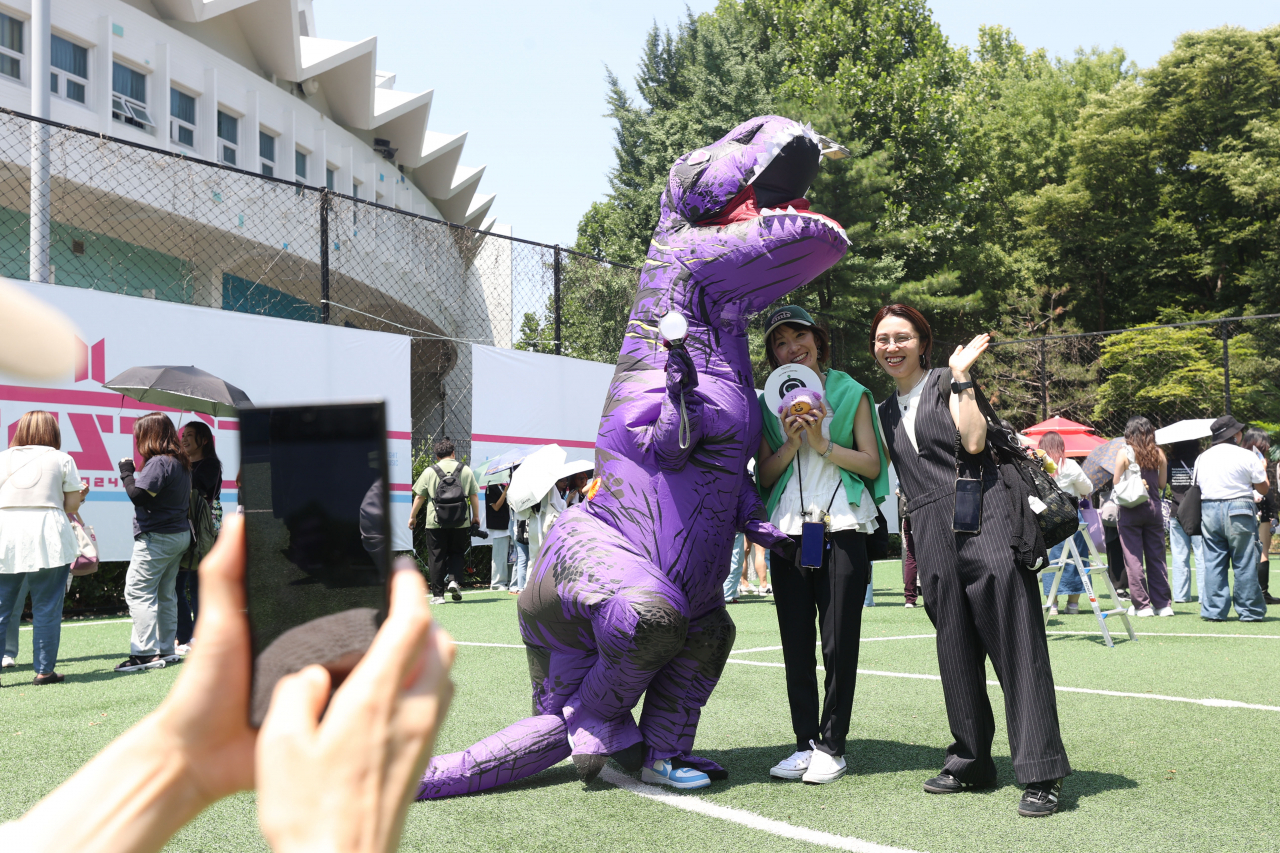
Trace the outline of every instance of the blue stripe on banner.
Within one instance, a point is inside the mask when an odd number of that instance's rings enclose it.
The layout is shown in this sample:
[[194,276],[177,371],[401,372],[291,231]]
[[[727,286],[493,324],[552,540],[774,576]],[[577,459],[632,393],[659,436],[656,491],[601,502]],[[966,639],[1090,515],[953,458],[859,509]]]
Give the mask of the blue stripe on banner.
[[92,502],[100,501],[103,502],[130,502],[128,495],[124,492],[111,492],[91,491],[85,501]]
[[[115,502],[130,502],[128,495],[123,492],[111,492],[91,491],[86,501]],[[235,508],[237,497],[237,492],[224,490],[221,494],[221,500],[224,506],[224,512],[227,507]],[[411,493],[391,493],[391,503],[412,503],[413,497]]]
[[391,503],[412,503],[413,497],[411,493],[391,493]]

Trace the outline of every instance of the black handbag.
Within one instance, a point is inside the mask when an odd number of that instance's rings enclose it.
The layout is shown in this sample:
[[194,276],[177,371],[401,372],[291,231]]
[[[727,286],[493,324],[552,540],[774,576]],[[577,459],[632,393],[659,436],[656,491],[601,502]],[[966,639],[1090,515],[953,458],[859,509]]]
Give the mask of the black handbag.
[[[1075,498],[1064,492],[1044,469],[1025,452],[1015,436],[1000,425],[999,418],[981,391],[975,387],[975,395],[979,408],[987,422],[987,445],[998,463],[1015,465],[1023,479],[1030,483],[1044,508],[1035,516],[1047,549],[1068,540],[1079,528],[1078,504]],[[944,372],[942,376],[948,383],[948,392],[950,376]]]

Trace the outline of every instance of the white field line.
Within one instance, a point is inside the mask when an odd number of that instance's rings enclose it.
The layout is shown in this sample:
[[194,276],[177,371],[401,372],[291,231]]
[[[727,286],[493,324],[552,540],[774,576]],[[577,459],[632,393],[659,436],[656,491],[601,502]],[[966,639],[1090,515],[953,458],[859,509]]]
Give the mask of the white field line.
[[626,791],[660,803],[687,811],[731,822],[773,835],[829,848],[864,853],[916,853],[902,848],[893,847],[788,824],[743,810],[714,804],[689,794],[682,794],[640,782],[607,766],[600,774],[600,778]]
[[[1060,692],[1076,693],[1127,698],[1149,699],[1185,703],[1217,708],[1236,708],[1280,712],[1280,706],[1275,706],[1245,703],[1234,700],[1216,699],[1212,698],[1202,699],[1168,696],[1157,694],[1125,692],[1059,686],[1055,685],[1055,689]],[[864,675],[936,681],[942,681],[939,675],[894,672],[858,669],[857,674]],[[786,667],[784,663],[731,659],[727,662],[744,665],[780,668]],[[987,680],[987,685],[998,686],[999,682],[995,680]],[[824,668],[818,665],[819,671]]]
[[526,648],[524,644],[505,644],[477,642],[464,642],[455,640],[453,645],[460,646],[467,646],[486,647],[501,648],[522,649]]
[[[129,623],[133,620],[129,618],[123,618],[121,619],[97,620],[82,622],[64,622],[60,625],[62,629],[77,627],[90,627],[107,624],[114,624]],[[20,626],[20,631],[29,631],[33,630],[33,626],[29,625]]]
[[[1154,632],[1134,632],[1139,637],[1180,637],[1203,638],[1276,639],[1280,639],[1280,635],[1246,635],[1194,633]],[[892,641],[918,639],[934,639],[936,634],[918,634],[884,637],[862,637],[860,642]],[[731,651],[731,654],[738,655],[781,650],[782,646],[765,646]],[[1094,631],[1052,631],[1046,631],[1046,635],[1072,635],[1101,636],[1100,632]]]

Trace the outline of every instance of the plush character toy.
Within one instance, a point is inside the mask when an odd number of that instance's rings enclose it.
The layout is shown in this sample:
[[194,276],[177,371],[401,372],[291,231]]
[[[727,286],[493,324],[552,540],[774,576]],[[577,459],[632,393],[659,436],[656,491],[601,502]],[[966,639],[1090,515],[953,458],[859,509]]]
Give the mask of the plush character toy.
[[[769,522],[745,467],[759,447],[762,429],[746,333],[753,316],[834,265],[846,251],[848,240],[837,222],[809,211],[803,196],[820,168],[821,147],[813,131],[789,119],[769,116],[748,120],[719,141],[679,158],[671,170],[596,441],[595,469],[602,483],[589,501],[569,507],[552,526],[517,604],[532,679],[534,715],[458,753],[433,758],[419,786],[419,799],[480,791],[524,778],[572,756],[582,778],[593,779],[611,756],[647,781],[694,789],[728,774],[717,763],[691,755],[698,720],[733,646],[734,626],[724,606],[722,587],[737,530],[763,546],[785,548],[791,541]],[[688,333],[681,346],[664,347],[658,332],[659,320],[674,310],[688,318]],[[638,724],[631,713],[643,694],[646,701]]]
[[806,387],[800,387],[788,392],[783,398],[778,408],[778,415],[785,420],[786,417],[806,414],[818,408],[822,400],[821,392],[812,390]]

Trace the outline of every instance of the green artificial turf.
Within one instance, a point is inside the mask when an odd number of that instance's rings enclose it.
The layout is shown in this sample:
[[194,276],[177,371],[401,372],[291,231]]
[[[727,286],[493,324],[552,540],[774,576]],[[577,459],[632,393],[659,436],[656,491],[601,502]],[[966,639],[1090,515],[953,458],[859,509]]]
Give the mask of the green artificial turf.
[[[1280,797],[1270,780],[1280,761],[1280,711],[1198,705],[1157,699],[1058,692],[1063,737],[1075,772],[1064,785],[1062,812],[1047,820],[1019,819],[999,687],[990,687],[998,729],[994,747],[1001,787],[987,792],[938,797],[921,792],[921,783],[940,768],[949,737],[939,681],[866,674],[860,675],[848,750],[850,775],[826,787],[768,780],[768,768],[793,750],[782,667],[730,663],[702,718],[696,750],[726,765],[731,779],[685,795],[804,828],[919,851],[1140,851],[1275,850]],[[817,846],[646,799],[601,781],[583,786],[568,762],[520,783],[482,795],[412,805],[401,849],[437,851],[660,851],[815,850]],[[29,632],[24,632],[20,668],[4,672],[0,699],[1,820],[16,817],[162,699],[181,667],[117,676],[110,668],[127,654],[127,622],[70,626],[64,629],[59,669],[69,677],[62,686],[31,687]],[[1110,618],[1116,648],[1103,646],[1092,612],[1049,619],[1050,634],[1049,645],[1058,686],[1279,706],[1280,618],[1254,624],[1201,622],[1196,604],[1175,606],[1177,618],[1133,620],[1139,641],[1129,642],[1118,619]],[[436,747],[440,753],[461,749],[530,713],[525,653],[519,648],[461,646],[455,670],[456,697]],[[876,568],[877,607],[864,611],[861,670],[935,676],[938,668],[932,639],[885,639],[933,632],[923,608],[903,609],[897,564],[881,563]],[[266,850],[257,830],[253,795],[240,795],[211,807],[173,839],[168,849],[179,851]],[[439,620],[459,642],[519,645],[514,596],[481,592],[435,609]],[[732,608],[739,651],[779,644],[772,599],[747,596]],[[734,654],[733,659],[780,664],[779,650]]]

